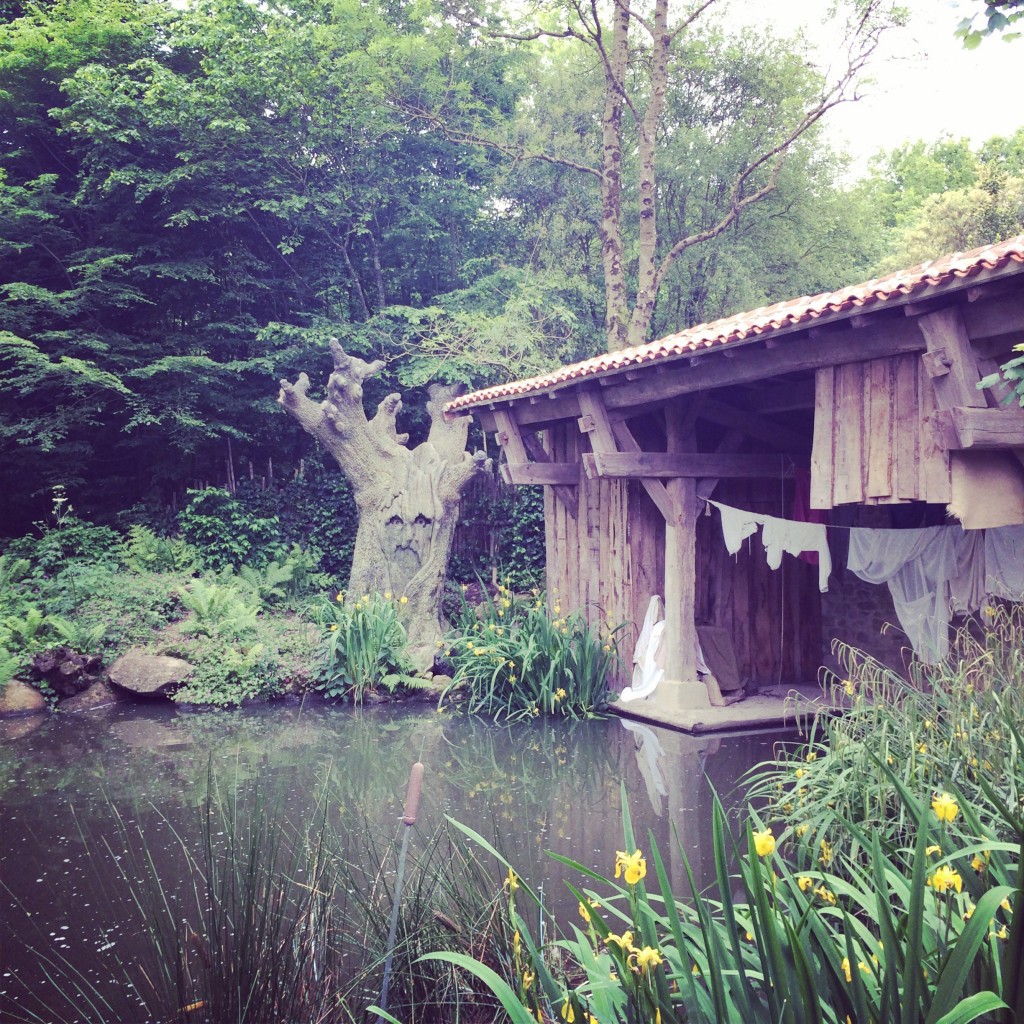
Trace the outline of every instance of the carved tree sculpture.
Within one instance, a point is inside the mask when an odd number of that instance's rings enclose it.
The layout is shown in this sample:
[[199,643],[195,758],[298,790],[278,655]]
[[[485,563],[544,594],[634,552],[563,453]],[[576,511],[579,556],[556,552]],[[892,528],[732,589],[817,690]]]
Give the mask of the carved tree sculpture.
[[468,415],[446,421],[442,408],[459,392],[457,387],[431,385],[427,407],[431,423],[428,439],[412,450],[406,447],[409,434],[398,434],[395,421],[402,405],[400,394],[390,394],[380,403],[374,417],[368,420],[363,405],[363,381],[384,367],[383,361],[366,362],[345,352],[336,338],[329,341],[335,369],[328,379],[327,398],[319,404],[307,397],[309,378],[302,372],[294,385],[283,379],[278,401],[331,453],[353,488],[359,521],[348,593],[356,599],[363,594],[388,593],[408,599],[399,608],[418,667],[429,667],[442,632],[441,599],[461,494],[468,483],[488,468],[489,462],[482,452],[467,453]]

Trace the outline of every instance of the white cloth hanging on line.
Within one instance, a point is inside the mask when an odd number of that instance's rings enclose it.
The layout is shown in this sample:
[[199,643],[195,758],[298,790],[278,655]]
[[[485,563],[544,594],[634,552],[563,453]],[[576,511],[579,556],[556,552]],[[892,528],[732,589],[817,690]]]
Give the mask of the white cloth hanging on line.
[[888,583],[898,620],[917,655],[928,664],[942,659],[949,651],[949,625],[952,614],[977,613],[988,595],[1016,601],[1024,600],[1024,525],[967,531],[958,525],[905,530],[852,528],[847,568],[869,583]]
[[796,556],[808,550],[818,553],[819,588],[822,593],[827,592],[832,566],[825,525],[816,523],[799,522],[733,508],[714,501],[709,501],[720,513],[724,540],[729,553],[735,555],[740,550],[743,541],[761,529],[761,538],[770,568],[776,570],[780,567],[783,552]]
[[[952,614],[977,613],[988,596],[1024,602],[1024,525],[965,531],[960,525],[915,529],[849,528],[850,544],[847,568],[866,582],[888,585],[898,619],[916,654],[928,664],[943,658],[949,651],[949,625]],[[806,550],[819,552],[819,588],[825,593],[832,566],[825,525],[787,520],[707,501],[719,511],[727,550],[735,556],[745,540],[760,530],[770,568],[778,569],[783,551],[796,555]]]
[[888,585],[898,620],[918,656],[928,664],[944,658],[949,649],[950,583],[960,575],[960,554],[967,535],[960,527],[933,527],[918,529],[851,529],[847,568],[865,582]]

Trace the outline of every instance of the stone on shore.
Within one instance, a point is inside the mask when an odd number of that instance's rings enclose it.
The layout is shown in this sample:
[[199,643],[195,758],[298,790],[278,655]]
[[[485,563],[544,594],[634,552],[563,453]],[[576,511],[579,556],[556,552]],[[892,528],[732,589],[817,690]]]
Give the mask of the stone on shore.
[[141,697],[168,697],[185,682],[194,670],[192,665],[182,659],[166,655],[155,655],[133,649],[116,660],[108,672],[110,682],[115,686]]

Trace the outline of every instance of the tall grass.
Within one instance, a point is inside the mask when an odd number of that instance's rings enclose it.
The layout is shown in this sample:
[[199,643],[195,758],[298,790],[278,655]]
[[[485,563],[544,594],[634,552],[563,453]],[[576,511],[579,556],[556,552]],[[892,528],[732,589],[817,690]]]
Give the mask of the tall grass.
[[[111,805],[113,825],[106,836],[81,836],[96,871],[95,888],[123,937],[106,952],[100,972],[82,967],[69,952],[55,951],[52,939],[26,915],[26,940],[47,981],[43,987],[8,978],[9,989],[21,984],[14,1021],[41,1024],[75,1020],[87,1024],[201,1024],[341,1024],[372,1019],[369,1008],[379,999],[391,907],[396,838],[374,834],[365,822],[341,811],[340,791],[325,783],[314,813],[297,828],[259,784],[247,789],[235,779],[223,786],[211,772],[206,801],[197,811],[196,834],[178,832],[163,818],[159,832],[172,834],[171,852],[154,848],[138,813],[127,818]],[[410,1022],[493,1020],[495,999],[483,985],[467,985],[463,974],[445,963],[419,963],[422,954],[452,948],[501,967],[500,953],[510,941],[493,880],[461,835],[443,827],[431,836],[418,836],[402,896],[391,986],[391,1007]]]

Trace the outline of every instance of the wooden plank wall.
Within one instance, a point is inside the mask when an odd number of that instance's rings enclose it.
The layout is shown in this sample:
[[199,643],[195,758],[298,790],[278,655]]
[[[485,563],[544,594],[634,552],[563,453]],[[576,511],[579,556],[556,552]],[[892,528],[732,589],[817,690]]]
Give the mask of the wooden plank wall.
[[[636,513],[631,514],[631,504],[635,504],[639,485],[621,480],[591,480],[581,477],[577,515],[574,520],[564,503],[554,498],[551,487],[545,487],[547,563],[547,591],[550,606],[558,605],[564,613],[582,611],[594,627],[642,621],[647,599],[638,614],[636,607],[651,567],[664,562],[655,553],[647,523],[639,525]],[[554,462],[576,462],[590,446],[573,423],[548,430],[544,444]],[[630,658],[636,635],[633,630],[626,630],[619,637],[620,649]],[[617,681],[622,686],[628,679],[628,671]],[[630,537],[640,538],[635,548],[630,542]],[[654,515],[661,518],[651,504]],[[638,564],[638,552],[643,564]]]
[[936,443],[927,419],[936,409],[934,387],[919,356],[913,353],[893,357],[818,369],[817,373],[811,490],[811,507],[825,509],[844,504],[895,504],[914,501],[946,504],[952,499],[949,457]]
[[[732,636],[741,678],[760,685],[814,682],[821,663],[822,624],[817,567],[784,553],[779,570],[769,569],[759,534],[746,541],[737,556],[730,555],[725,547],[718,513],[699,516],[697,534],[697,620],[727,629]],[[784,490],[773,481],[721,481],[714,498],[730,506],[785,518],[791,514],[791,483],[787,480]]]
[[[665,526],[661,515],[638,481],[582,480],[577,519],[545,487],[547,532],[547,589],[552,607],[556,599],[563,612],[582,610],[593,625],[632,623],[620,636],[620,648],[628,661],[651,594],[664,595],[664,560]],[[816,567],[786,555],[779,571],[769,570],[759,537],[734,558],[726,552],[717,513],[699,517],[697,532],[697,620],[727,628],[734,638],[739,666],[744,678],[760,684],[814,681],[821,659],[821,617]],[[789,486],[783,496],[778,482],[723,481],[715,495],[727,504],[773,515],[789,515]],[[554,461],[573,461],[589,446],[574,424],[549,430],[545,445]],[[627,683],[631,666],[626,664],[618,685]]]

